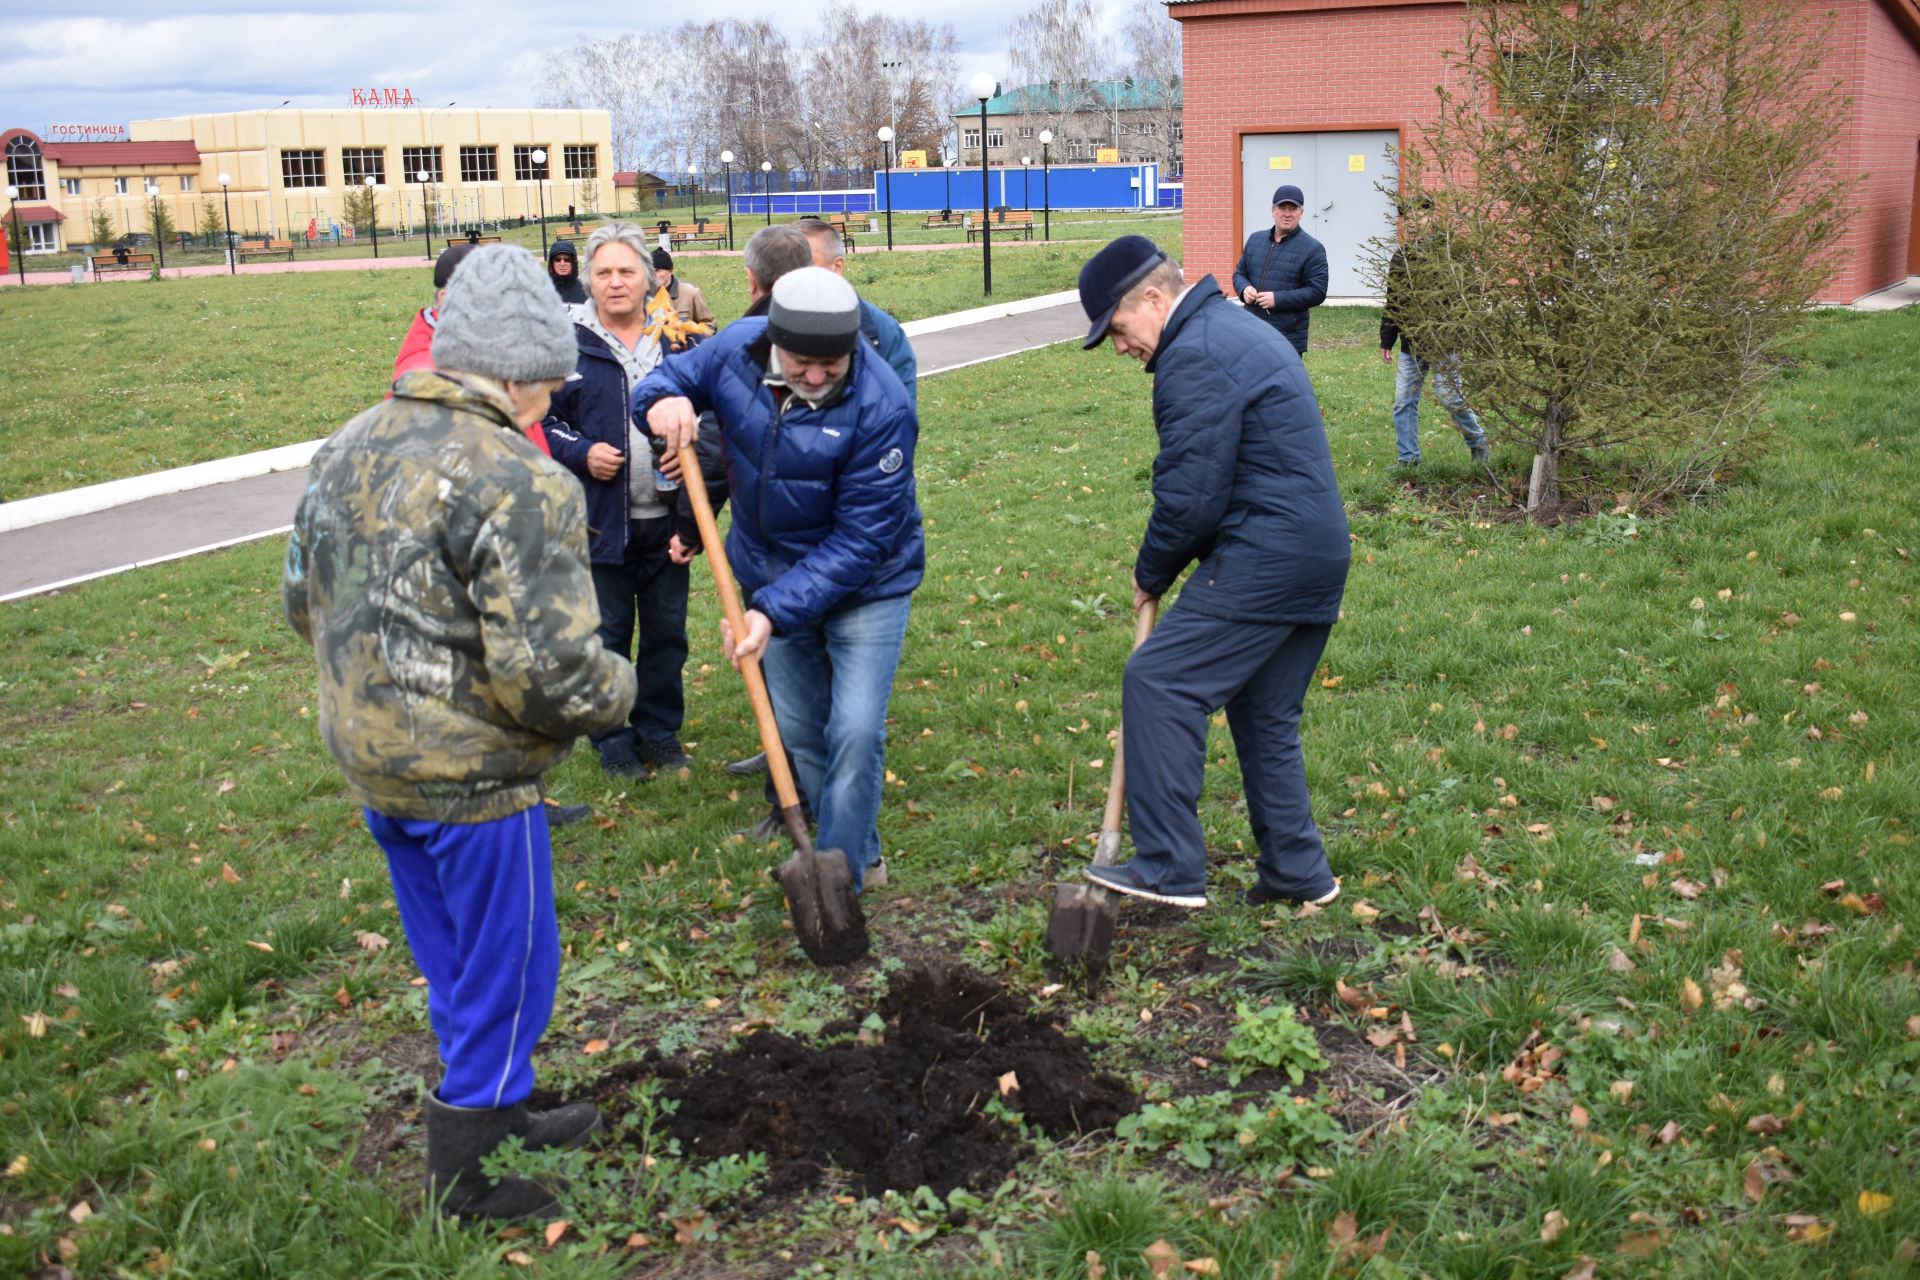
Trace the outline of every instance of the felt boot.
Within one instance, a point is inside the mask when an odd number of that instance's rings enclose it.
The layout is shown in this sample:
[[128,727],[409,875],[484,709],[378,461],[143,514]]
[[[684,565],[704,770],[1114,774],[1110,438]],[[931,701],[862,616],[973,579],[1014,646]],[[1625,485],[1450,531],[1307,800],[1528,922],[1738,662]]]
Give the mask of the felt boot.
[[448,1217],[510,1221],[551,1216],[560,1207],[551,1190],[532,1180],[517,1178],[490,1179],[481,1171],[481,1162],[511,1136],[519,1136],[527,1149],[578,1145],[600,1126],[599,1112],[590,1104],[574,1104],[548,1112],[534,1112],[522,1105],[503,1109],[464,1108],[452,1106],[429,1094],[425,1102],[427,1125],[427,1194]]

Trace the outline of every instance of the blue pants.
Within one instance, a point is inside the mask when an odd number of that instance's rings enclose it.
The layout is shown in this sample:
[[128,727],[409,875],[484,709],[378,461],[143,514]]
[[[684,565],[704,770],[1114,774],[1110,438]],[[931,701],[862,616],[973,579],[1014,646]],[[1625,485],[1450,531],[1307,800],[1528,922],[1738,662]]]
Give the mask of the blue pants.
[[[676,738],[684,719],[683,671],[689,652],[687,629],[690,566],[673,564],[668,555],[673,519],[631,520],[625,558],[620,564],[590,566],[600,617],[598,635],[606,650],[632,660],[637,680],[636,697],[627,726],[595,740],[596,745],[624,736],[643,743]],[[635,648],[636,617],[638,624],[638,652]]]
[[1206,848],[1197,810],[1203,787],[1208,726],[1213,713],[1224,706],[1239,759],[1252,831],[1259,848],[1258,871],[1261,884],[1292,897],[1316,898],[1334,887],[1322,839],[1312,818],[1298,730],[1304,697],[1330,633],[1330,625],[1264,624],[1228,621],[1176,606],[1126,665],[1123,690],[1123,721],[1129,827],[1135,848],[1133,864],[1165,892],[1202,892],[1206,881]]
[[1394,402],[1392,413],[1399,463],[1418,463],[1421,456],[1418,434],[1419,406],[1423,384],[1430,369],[1436,396],[1471,449],[1486,448],[1486,436],[1476,417],[1466,403],[1453,362],[1437,363],[1423,360],[1403,348],[1398,356]]
[[779,730],[800,789],[819,823],[817,847],[845,852],[856,891],[862,887],[866,868],[882,859],[877,823],[883,789],[887,710],[910,611],[909,595],[838,609],[814,625],[774,635],[767,648],[764,663]]
[[534,1085],[531,1055],[552,1014],[560,958],[547,820],[541,804],[503,819],[469,825],[398,819],[365,809],[368,828],[386,853],[405,935],[428,985],[428,1013],[445,1068],[437,1093],[442,1102],[463,1108],[504,1108],[524,1100]]

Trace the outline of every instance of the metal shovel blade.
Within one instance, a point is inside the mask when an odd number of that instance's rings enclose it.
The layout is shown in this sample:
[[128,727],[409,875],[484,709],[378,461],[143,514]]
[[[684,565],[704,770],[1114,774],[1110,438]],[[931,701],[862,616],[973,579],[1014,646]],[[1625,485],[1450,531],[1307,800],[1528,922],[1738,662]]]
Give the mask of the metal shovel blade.
[[849,964],[865,956],[870,950],[870,939],[852,882],[845,854],[837,849],[796,850],[775,872],[787,898],[796,936],[805,954],[816,964],[827,966]]
[[[1049,957],[1064,970],[1082,972],[1090,982],[1101,977],[1107,967],[1117,922],[1119,896],[1094,884],[1059,884],[1049,921],[1046,942]],[[1096,851],[1094,865],[1112,865],[1119,841],[1119,833],[1102,831]]]

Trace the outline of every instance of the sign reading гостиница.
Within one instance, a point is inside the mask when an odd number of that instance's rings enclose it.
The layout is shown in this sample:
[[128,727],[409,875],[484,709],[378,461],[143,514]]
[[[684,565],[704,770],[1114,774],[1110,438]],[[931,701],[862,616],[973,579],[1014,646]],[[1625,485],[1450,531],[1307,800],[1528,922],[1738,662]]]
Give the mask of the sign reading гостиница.
[[103,141],[124,139],[129,131],[124,124],[93,124],[55,123],[48,126],[47,141]]

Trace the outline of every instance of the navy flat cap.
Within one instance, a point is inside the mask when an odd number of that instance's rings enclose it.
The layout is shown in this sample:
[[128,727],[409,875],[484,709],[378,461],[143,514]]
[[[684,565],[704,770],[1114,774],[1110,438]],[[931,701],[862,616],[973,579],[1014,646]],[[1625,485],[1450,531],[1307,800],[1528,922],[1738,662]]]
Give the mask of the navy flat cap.
[[1167,255],[1149,239],[1140,235],[1127,235],[1112,241],[1085,264],[1080,272],[1078,285],[1081,303],[1091,323],[1084,349],[1094,348],[1104,340],[1120,301],[1161,263],[1167,261]]
[[1303,207],[1304,203],[1303,191],[1299,186],[1291,184],[1285,184],[1276,188],[1271,202],[1273,205],[1290,204]]

